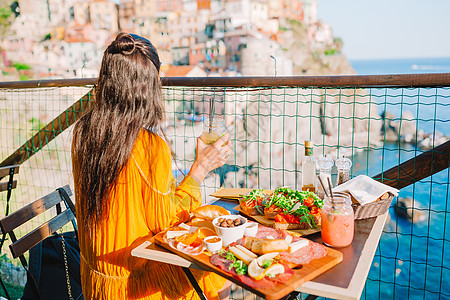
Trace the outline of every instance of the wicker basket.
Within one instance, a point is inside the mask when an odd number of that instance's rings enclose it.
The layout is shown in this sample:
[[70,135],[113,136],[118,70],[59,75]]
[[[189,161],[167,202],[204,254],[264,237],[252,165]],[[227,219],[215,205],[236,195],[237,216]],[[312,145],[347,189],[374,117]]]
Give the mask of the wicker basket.
[[388,209],[394,197],[394,195],[390,193],[389,192],[389,197],[383,200],[379,200],[375,202],[370,203],[363,205],[363,206],[358,203],[352,198],[352,207],[354,211],[354,218],[357,219],[364,219],[378,216],[384,214]]

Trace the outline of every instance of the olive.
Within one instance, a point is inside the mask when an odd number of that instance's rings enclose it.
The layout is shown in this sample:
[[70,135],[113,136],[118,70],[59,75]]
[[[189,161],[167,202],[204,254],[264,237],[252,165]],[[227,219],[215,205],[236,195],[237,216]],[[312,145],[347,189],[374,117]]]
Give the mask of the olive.
[[228,226],[230,227],[235,227],[235,225],[233,223]]
[[234,221],[234,225],[236,225],[237,226],[241,224],[241,219],[235,219]]
[[220,226],[223,227],[228,227],[227,221],[226,223],[225,221],[221,223]]
[[226,223],[230,225],[234,222],[233,221],[232,219],[228,219],[227,221],[226,219]]
[[222,218],[218,219],[219,224],[220,223],[223,223],[225,220],[225,218]]

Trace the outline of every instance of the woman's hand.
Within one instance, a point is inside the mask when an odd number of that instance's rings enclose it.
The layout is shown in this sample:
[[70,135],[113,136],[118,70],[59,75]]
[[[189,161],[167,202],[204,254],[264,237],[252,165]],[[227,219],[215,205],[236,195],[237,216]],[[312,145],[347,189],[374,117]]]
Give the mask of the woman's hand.
[[223,136],[213,144],[209,145],[204,144],[200,137],[197,140],[197,153],[196,158],[194,162],[188,175],[195,179],[198,183],[200,185],[203,180],[207,175],[211,171],[223,165],[224,165],[231,153],[231,148],[228,142],[229,140],[229,136],[227,133]]

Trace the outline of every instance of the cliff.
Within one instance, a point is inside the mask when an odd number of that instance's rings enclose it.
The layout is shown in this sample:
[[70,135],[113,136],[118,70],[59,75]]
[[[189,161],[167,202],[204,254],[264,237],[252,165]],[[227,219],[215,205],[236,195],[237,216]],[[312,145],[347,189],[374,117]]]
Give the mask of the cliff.
[[294,75],[350,75],[356,73],[342,51],[343,41],[339,38],[335,38],[332,34],[331,28],[329,25],[319,22],[317,24],[307,27],[299,22],[292,21],[288,23],[285,33],[286,40],[283,46],[287,55],[293,62],[293,67]]

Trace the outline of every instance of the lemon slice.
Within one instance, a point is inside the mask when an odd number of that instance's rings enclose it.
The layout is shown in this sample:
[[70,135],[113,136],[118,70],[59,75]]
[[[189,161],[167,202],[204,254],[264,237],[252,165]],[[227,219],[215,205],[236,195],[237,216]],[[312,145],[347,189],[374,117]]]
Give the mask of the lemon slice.
[[[248,269],[248,275],[252,278],[256,280],[260,280],[264,278],[266,269],[260,267],[258,264],[256,259],[255,259],[249,264]],[[283,267],[283,271],[284,273],[284,269]]]
[[261,256],[260,256],[256,259],[257,261],[258,266],[261,267],[263,266],[264,260],[272,260],[277,256],[279,255],[279,252],[271,252],[273,253],[268,253]]
[[263,277],[266,276],[270,277],[274,277],[279,274],[281,274],[285,272],[284,266],[282,264],[276,263],[267,268],[263,273]]

